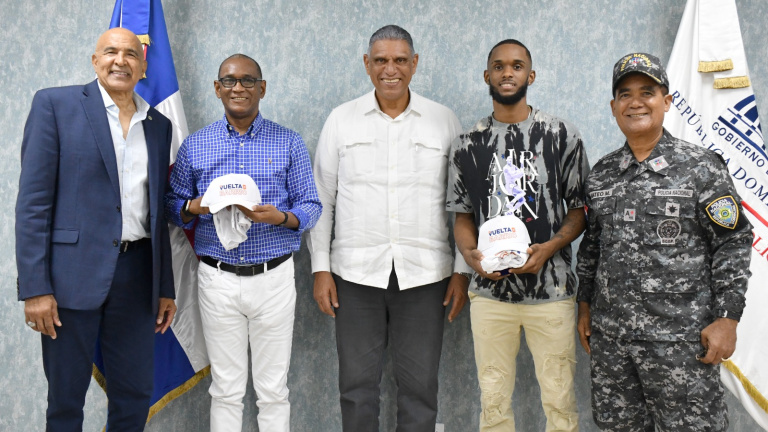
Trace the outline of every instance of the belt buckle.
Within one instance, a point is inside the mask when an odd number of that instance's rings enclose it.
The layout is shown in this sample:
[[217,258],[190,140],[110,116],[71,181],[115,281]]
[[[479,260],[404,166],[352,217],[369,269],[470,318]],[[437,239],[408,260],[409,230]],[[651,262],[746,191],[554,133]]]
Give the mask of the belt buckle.
[[120,245],[120,253],[123,253],[127,251],[130,244],[130,242],[128,241],[122,241]]
[[259,269],[258,265],[254,266],[235,266],[235,274],[238,276],[253,276],[259,274]]

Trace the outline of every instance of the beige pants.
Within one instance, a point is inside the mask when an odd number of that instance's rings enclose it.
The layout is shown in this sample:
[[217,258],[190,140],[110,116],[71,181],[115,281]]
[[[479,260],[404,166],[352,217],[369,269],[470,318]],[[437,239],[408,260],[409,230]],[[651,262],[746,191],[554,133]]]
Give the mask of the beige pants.
[[471,308],[471,322],[479,384],[481,391],[481,413],[479,431],[484,432],[515,432],[514,414],[511,405],[511,400],[514,389],[516,372],[516,359],[520,344],[521,330],[525,329],[526,340],[534,361],[536,374],[541,392],[542,405],[547,419],[546,431],[578,431],[578,418],[574,387],[575,355],[575,301],[571,299],[536,305],[523,305],[506,303],[482,297],[470,292]]

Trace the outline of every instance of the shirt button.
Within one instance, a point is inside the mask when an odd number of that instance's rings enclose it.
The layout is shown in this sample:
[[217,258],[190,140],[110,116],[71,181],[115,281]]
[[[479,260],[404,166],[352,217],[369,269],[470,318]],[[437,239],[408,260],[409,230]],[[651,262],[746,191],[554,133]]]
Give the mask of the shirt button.
[[240,257],[240,260],[243,261],[244,261],[244,257]]
[[118,205],[116,207],[117,212],[120,212],[121,211],[121,207],[122,206]]
[[244,165],[241,164],[239,167],[242,168],[244,168]]
[[118,240],[113,240],[113,246],[117,247],[119,244]]
[[243,147],[244,145],[243,141],[242,143],[241,141],[240,146]]

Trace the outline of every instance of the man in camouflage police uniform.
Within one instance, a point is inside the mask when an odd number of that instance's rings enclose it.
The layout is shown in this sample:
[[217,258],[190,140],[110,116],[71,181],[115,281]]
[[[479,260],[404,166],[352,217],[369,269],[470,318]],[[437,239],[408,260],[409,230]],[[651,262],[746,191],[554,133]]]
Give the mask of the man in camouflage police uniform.
[[578,329],[582,346],[591,356],[593,417],[600,429],[618,431],[724,431],[728,427],[727,413],[717,365],[734,352],[737,326],[745,302],[752,235],[750,223],[741,215],[740,201],[722,158],[707,149],[672,137],[663,127],[664,114],[671,106],[668,79],[657,57],[639,53],[625,56],[614,65],[612,112],[627,141],[623,147],[598,161],[587,180],[588,225],[578,254]]

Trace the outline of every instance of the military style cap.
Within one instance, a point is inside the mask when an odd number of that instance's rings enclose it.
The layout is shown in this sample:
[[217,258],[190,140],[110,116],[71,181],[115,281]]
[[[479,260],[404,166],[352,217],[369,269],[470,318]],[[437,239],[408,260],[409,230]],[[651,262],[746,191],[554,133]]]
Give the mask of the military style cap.
[[667,75],[658,58],[650,54],[644,53],[631,53],[624,56],[614,65],[613,72],[612,94],[615,94],[615,90],[618,82],[627,74],[636,72],[644,74],[650,77],[660,84],[669,88],[669,81]]

